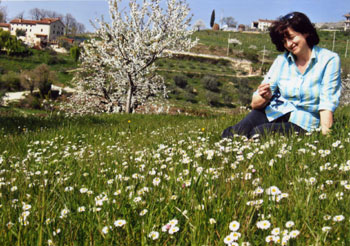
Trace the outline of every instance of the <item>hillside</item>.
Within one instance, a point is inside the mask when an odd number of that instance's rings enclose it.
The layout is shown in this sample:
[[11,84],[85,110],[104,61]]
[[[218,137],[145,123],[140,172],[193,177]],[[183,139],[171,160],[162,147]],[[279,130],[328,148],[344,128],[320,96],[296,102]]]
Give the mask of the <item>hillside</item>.
[[[193,38],[199,38],[199,44],[186,54],[176,54],[170,59],[162,59],[157,61],[158,73],[164,77],[168,90],[170,104],[180,108],[225,108],[229,110],[238,106],[249,104],[250,96],[253,90],[262,79],[262,75],[267,71],[274,58],[278,55],[267,33],[248,33],[205,30],[193,33]],[[32,69],[43,63],[48,64],[51,70],[56,73],[56,85],[75,87],[71,81],[78,66],[69,55],[57,54],[48,50],[41,51],[33,50],[33,55],[26,57],[9,57],[4,54],[0,55],[0,72],[3,78],[1,84],[7,83],[13,92],[20,87],[19,78],[21,71]],[[350,73],[350,56],[345,57],[347,40],[349,39],[349,33],[337,32],[333,50],[341,56],[343,76]],[[319,31],[321,41],[320,46],[333,49],[334,32]],[[238,40],[241,44],[234,45],[226,43],[229,38]],[[10,78],[7,74],[11,74]]]

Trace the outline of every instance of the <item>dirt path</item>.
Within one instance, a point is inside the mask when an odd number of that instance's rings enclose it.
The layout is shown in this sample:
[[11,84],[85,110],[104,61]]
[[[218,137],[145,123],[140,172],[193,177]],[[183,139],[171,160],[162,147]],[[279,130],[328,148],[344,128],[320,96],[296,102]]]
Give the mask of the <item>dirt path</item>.
[[[22,91],[18,92],[7,92],[3,98],[4,103],[5,107],[9,102],[22,100],[23,99],[28,95],[30,94],[30,91]],[[63,90],[69,93],[73,93],[77,91],[76,89],[68,87],[64,87],[64,88],[58,86],[52,85],[51,89],[57,91],[59,91],[59,93],[62,93],[62,89]],[[34,92],[38,92],[38,90],[34,90]]]
[[225,77],[238,78],[242,78],[253,77],[260,76],[255,74],[239,75],[231,74],[213,73],[206,73],[202,72],[188,71],[172,69],[159,69],[158,67],[157,71],[173,72],[176,73],[192,74],[197,75],[211,75],[219,77]]
[[224,60],[229,61],[232,65],[233,68],[247,72],[249,74],[251,73],[252,69],[252,62],[248,60],[245,59],[233,58],[225,56],[212,55],[208,54],[202,54],[190,52],[182,52],[167,50],[164,51],[173,55],[178,55],[202,58],[216,60]]

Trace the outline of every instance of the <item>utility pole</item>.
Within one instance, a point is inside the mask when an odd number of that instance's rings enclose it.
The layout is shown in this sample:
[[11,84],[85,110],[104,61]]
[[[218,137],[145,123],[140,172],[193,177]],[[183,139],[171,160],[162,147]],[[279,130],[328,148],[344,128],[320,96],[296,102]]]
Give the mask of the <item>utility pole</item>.
[[335,43],[336,30],[335,32],[334,30],[333,39],[332,51],[334,51]]
[[262,66],[263,66],[265,58],[266,47],[264,44],[263,55],[262,62]]
[[345,59],[347,56],[348,46],[349,40],[347,40],[346,48],[345,55]]
[[229,54],[229,50],[230,36],[230,32],[229,34],[228,42],[227,53],[227,57]]

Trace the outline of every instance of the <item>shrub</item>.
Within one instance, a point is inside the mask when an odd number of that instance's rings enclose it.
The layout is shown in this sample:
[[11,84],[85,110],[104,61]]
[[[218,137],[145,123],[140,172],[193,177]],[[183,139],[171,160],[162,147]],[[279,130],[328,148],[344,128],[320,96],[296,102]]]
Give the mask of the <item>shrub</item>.
[[259,57],[256,51],[244,51],[243,54],[244,58],[245,58],[253,62],[254,63],[260,62],[259,61]]
[[22,29],[16,29],[16,36],[18,37],[22,36],[25,37],[26,35],[26,30]]
[[60,63],[60,59],[55,55],[52,55],[48,56],[48,58],[46,64],[49,65],[53,65],[58,64]]
[[81,52],[79,47],[75,45],[74,47],[73,45],[70,49],[70,54],[71,56],[74,60],[76,62],[78,61],[80,56]]
[[217,30],[215,31],[220,30],[220,28],[219,24],[215,23],[213,26],[213,30]]
[[253,90],[248,84],[248,80],[244,79],[242,79],[237,83],[238,97],[239,100],[243,106],[249,106],[251,102],[251,101]]
[[186,91],[189,93],[194,94],[192,95],[197,95],[198,93],[198,91],[193,87],[189,85],[186,87]]
[[220,106],[221,103],[220,102],[219,96],[215,93],[211,92],[207,92],[206,97],[208,105],[213,106]]
[[5,73],[6,70],[2,67],[0,67],[0,75]]
[[186,91],[183,97],[184,99],[185,100],[192,103],[196,103],[198,102],[196,98],[195,99],[195,95],[191,93]]
[[22,108],[35,109],[41,109],[41,102],[39,98],[35,96],[30,94],[31,95],[29,95],[23,99],[18,103],[18,107]]
[[37,82],[34,78],[34,75],[32,71],[24,70],[20,75],[20,82],[22,87],[28,90],[30,90],[31,95],[32,94],[34,90],[37,86]]
[[10,72],[1,76],[1,88],[6,90],[7,91],[19,91],[22,89],[20,81],[20,78],[18,74],[12,71],[10,71]]
[[6,91],[4,89],[0,89],[0,105],[4,104],[3,103],[3,98],[5,95]]
[[42,97],[48,95],[51,89],[52,82],[55,80],[55,73],[51,71],[50,71],[49,67],[45,64],[41,64],[32,71],[34,80],[35,80],[38,86],[38,88]]
[[209,51],[213,52],[214,51],[216,50],[216,47],[212,45],[209,46]]
[[174,81],[177,86],[181,88],[185,88],[186,87],[188,83],[187,82],[187,78],[183,75],[177,75],[175,76],[174,77]]
[[227,106],[231,106],[232,104],[232,102],[233,98],[229,92],[225,91],[223,91],[222,95],[224,104]]
[[209,90],[214,92],[218,92],[220,91],[219,86],[220,85],[216,78],[212,76],[204,76],[202,79],[202,83],[204,87],[205,88]]

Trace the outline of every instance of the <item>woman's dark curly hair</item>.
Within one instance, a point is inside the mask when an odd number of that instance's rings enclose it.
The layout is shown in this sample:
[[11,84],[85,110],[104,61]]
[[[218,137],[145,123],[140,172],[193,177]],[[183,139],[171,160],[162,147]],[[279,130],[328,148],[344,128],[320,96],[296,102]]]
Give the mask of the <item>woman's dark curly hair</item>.
[[309,47],[312,49],[315,44],[316,46],[319,42],[319,37],[315,28],[309,19],[305,14],[298,12],[291,12],[275,21],[270,28],[270,34],[271,40],[275,45],[277,50],[282,52],[286,50],[284,46],[284,38],[288,37],[288,33],[287,29],[288,27],[299,33],[303,34],[307,34],[306,40]]

